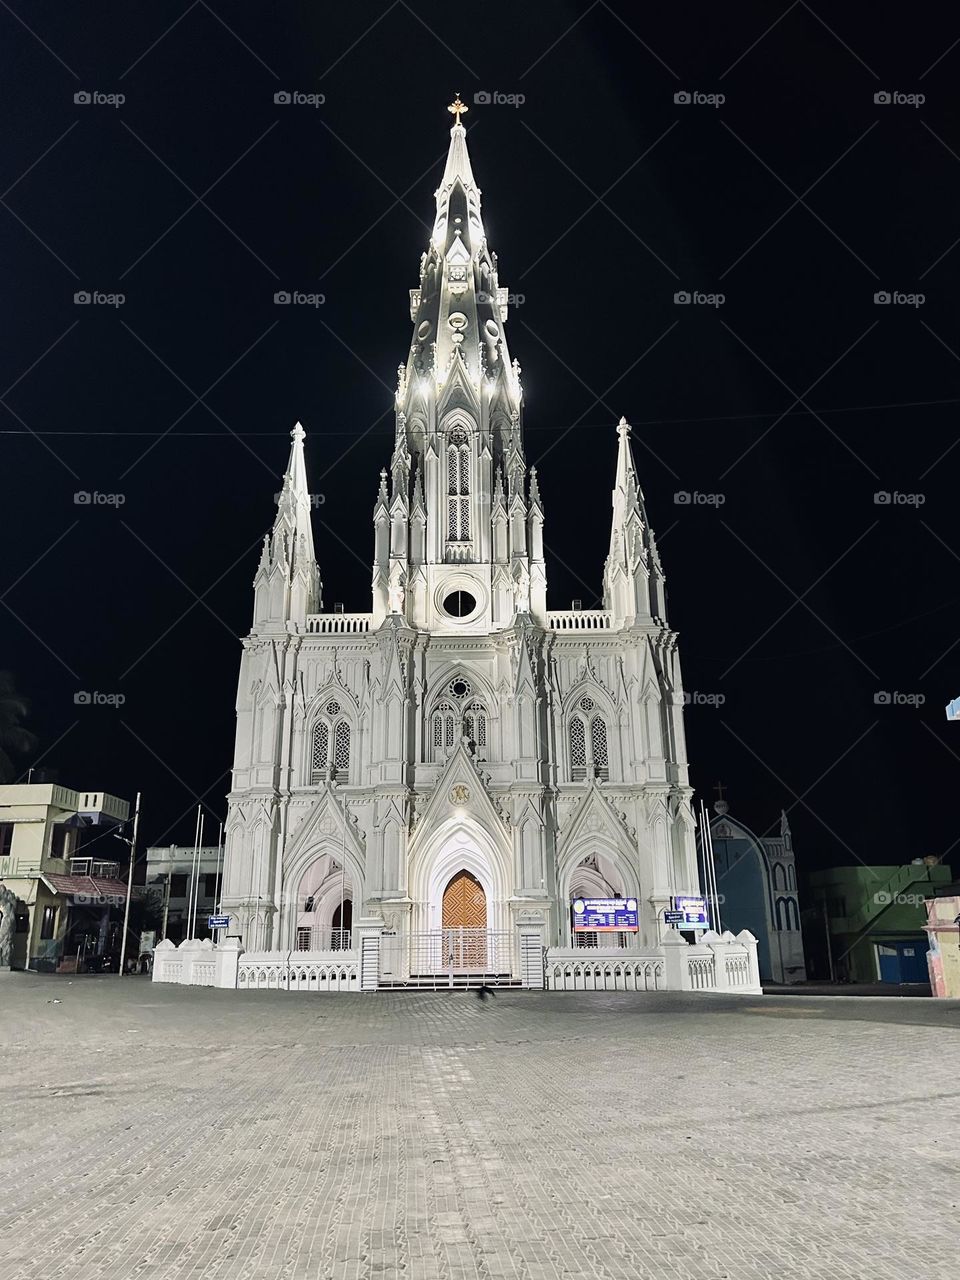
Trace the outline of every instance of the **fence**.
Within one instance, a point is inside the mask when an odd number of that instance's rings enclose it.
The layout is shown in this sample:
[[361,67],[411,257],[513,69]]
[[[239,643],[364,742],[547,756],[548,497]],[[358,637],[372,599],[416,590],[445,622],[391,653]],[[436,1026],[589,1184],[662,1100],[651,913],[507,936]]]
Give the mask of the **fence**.
[[664,961],[660,954],[640,954],[626,955],[619,949],[591,949],[591,955],[585,956],[581,947],[568,950],[551,950],[547,953],[546,984],[550,990],[610,990],[655,991],[664,989]]
[[642,950],[607,948],[544,948],[544,923],[521,924],[514,930],[451,929],[409,934],[384,932],[380,919],[362,920],[354,931],[355,949],[332,950],[244,952],[238,938],[228,938],[216,947],[209,939],[184,941],[179,947],[164,939],[154,951],[153,981],[251,991],[324,992],[333,993],[401,989],[434,990],[494,986],[561,991],[682,991],[761,995],[756,940],[746,929],[739,934],[706,932],[697,944],[688,944],[678,931],[669,930],[659,946]]
[[466,927],[409,934],[381,935],[379,959],[379,986],[384,987],[413,987],[432,989],[451,987],[522,985],[517,931],[492,931]]

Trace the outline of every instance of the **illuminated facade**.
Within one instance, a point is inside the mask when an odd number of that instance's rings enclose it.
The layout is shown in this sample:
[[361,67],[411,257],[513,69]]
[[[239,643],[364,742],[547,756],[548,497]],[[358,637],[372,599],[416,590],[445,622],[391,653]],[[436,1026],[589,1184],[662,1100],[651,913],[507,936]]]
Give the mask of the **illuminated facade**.
[[542,920],[546,946],[569,946],[571,898],[622,893],[641,901],[640,934],[623,940],[632,947],[657,946],[660,914],[675,894],[700,892],[685,748],[677,638],[667,624],[663,571],[634,465],[627,422],[611,429],[612,521],[601,609],[548,610],[542,500],[536,472],[525,459],[521,373],[507,346],[508,297],[484,233],[480,198],[458,113],[436,199],[435,223],[410,300],[412,341],[397,381],[395,441],[389,468],[381,472],[373,513],[372,600],[367,614],[324,613],[312,530],[303,430],[297,424],[273,530],[266,538],[256,578],[253,629],[243,642],[222,904],[247,949],[323,949],[341,944],[352,920],[379,921],[394,938],[462,927],[507,935],[520,920]]

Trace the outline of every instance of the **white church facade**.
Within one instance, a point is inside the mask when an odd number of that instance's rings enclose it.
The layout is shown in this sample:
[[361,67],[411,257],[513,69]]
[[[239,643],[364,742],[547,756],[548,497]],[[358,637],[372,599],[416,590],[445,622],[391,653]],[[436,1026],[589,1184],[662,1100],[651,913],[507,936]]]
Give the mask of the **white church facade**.
[[[622,895],[639,903],[639,932],[612,936],[622,954],[662,954],[663,914],[676,895],[701,893],[685,744],[677,636],[668,625],[663,571],[638,480],[626,421],[609,432],[613,506],[601,609],[549,609],[544,546],[545,505],[525,453],[521,373],[507,346],[508,298],[484,232],[480,198],[458,109],[436,201],[435,223],[410,300],[412,339],[397,381],[395,442],[388,466],[373,483],[372,590],[368,613],[325,612],[312,526],[304,430],[297,424],[272,530],[265,539],[255,579],[253,628],[243,641],[221,907],[236,945],[251,954],[355,954],[360,933],[390,940],[398,972],[437,962],[453,968],[517,968],[516,950],[508,943],[521,927],[537,929],[544,948],[572,956],[571,900]],[[470,945],[452,949],[445,939],[467,936]]]

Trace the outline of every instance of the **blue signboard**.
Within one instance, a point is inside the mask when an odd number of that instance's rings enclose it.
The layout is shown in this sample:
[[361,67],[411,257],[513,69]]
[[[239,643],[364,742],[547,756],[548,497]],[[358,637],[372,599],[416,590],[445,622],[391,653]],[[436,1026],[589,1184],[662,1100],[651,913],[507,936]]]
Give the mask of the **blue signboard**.
[[636,899],[630,898],[584,899],[580,898],[573,901],[573,927],[575,931],[638,931],[638,903]]
[[208,917],[208,926],[210,929],[225,928],[229,927],[230,919],[229,915],[212,915]]
[[683,913],[685,927],[689,929],[705,929],[709,928],[706,899],[702,897],[682,896],[675,896],[673,900],[673,906],[675,911]]

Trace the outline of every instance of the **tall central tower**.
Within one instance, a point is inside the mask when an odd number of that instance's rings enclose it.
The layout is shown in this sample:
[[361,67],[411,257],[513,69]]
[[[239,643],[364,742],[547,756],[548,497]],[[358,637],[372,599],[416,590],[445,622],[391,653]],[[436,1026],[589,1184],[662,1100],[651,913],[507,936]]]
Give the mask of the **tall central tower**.
[[640,930],[620,938],[625,949],[658,944],[661,914],[673,895],[698,892],[698,878],[686,762],[677,638],[667,624],[663,571],[633,459],[629,425],[611,426],[612,517],[601,608],[547,610],[542,507],[536,474],[525,461],[521,373],[507,346],[508,296],[487,240],[458,100],[431,234],[410,299],[411,341],[397,379],[395,436],[389,470],[381,471],[373,514],[374,549],[371,610],[357,614],[325,613],[313,540],[304,430],[296,426],[277,511],[254,581],[254,623],[243,643],[232,789],[229,798],[223,907],[249,950],[323,950],[349,935],[353,918],[385,931],[398,955],[443,954],[447,928],[489,935],[470,955],[508,955],[518,922],[540,921],[549,946],[572,943],[572,899],[621,895],[640,902]]
[[526,469],[522,426],[523,401],[519,366],[510,360],[506,336],[508,293],[499,281],[496,254],[489,248],[482,220],[481,193],[473,174],[458,99],[445,170],[435,195],[436,211],[431,240],[421,259],[419,286],[410,292],[412,336],[406,364],[400,368],[396,398],[396,439],[389,475],[383,472],[374,515],[376,533],[372,612],[378,624],[390,613],[431,632],[485,633],[510,625],[519,614],[545,624],[546,590],[542,532],[543,516],[535,472]]

